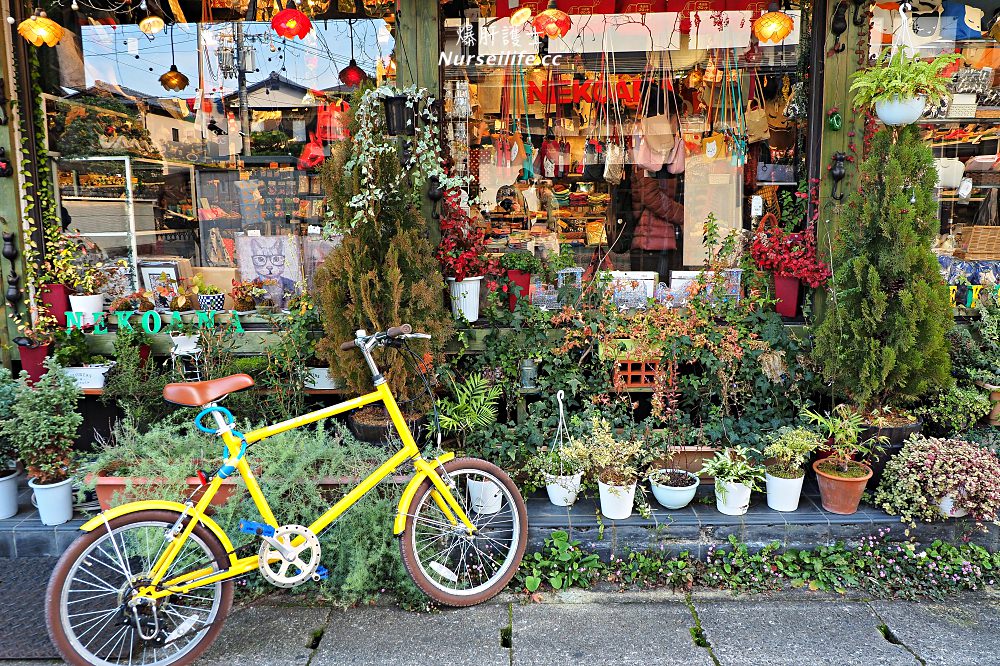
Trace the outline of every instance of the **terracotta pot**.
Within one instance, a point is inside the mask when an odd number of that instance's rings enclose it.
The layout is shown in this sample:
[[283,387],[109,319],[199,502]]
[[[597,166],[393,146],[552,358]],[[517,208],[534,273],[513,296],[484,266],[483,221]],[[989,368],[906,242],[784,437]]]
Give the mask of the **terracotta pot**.
[[[129,486],[142,486],[146,489],[153,489],[164,484],[163,479],[150,479],[130,477],[114,477],[98,475],[97,479],[96,492],[102,510],[108,510],[116,493],[126,501],[133,501],[139,498],[133,492],[129,493]],[[234,478],[224,480],[218,491],[211,501],[210,506],[221,506],[225,504],[236,490],[236,482]],[[207,487],[202,487],[197,476],[187,478],[186,482],[190,492],[195,492],[193,500],[196,504],[201,499]],[[148,497],[148,492],[143,494]]]
[[60,284],[47,284],[42,284],[39,291],[41,300],[45,307],[44,309],[53,316],[60,327],[65,327],[67,323],[66,312],[70,309],[69,298],[70,290],[66,285]]
[[29,379],[32,384],[38,381],[46,372],[44,362],[48,356],[50,345],[46,344],[33,347],[18,346],[22,368],[28,373]]
[[776,306],[777,313],[783,317],[795,317],[798,307],[800,281],[798,278],[782,276],[775,276],[775,293],[777,301]]
[[816,474],[823,508],[829,512],[842,515],[849,515],[856,512],[868,481],[873,475],[871,468],[862,463],[858,463],[868,471],[864,477],[852,478],[845,478],[831,475],[819,470],[819,466],[823,461],[818,460],[813,462],[813,469]]
[[990,399],[992,403],[992,408],[988,416],[990,425],[995,426],[1000,426],[1000,386],[993,385],[983,382],[979,382],[979,385],[989,391],[990,391]]
[[514,312],[516,304],[519,299],[528,299],[531,277],[531,273],[518,270],[508,270],[507,274],[509,281],[520,289],[519,296],[515,295],[514,293],[510,293],[509,298],[509,310]]

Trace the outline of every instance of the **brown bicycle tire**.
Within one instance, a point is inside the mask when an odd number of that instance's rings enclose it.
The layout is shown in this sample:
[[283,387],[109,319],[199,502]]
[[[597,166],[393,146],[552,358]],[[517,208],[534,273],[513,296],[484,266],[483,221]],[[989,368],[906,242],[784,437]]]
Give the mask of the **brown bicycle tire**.
[[[500,593],[516,575],[527,545],[527,513],[524,501],[517,487],[507,474],[497,466],[486,461],[474,458],[459,458],[444,463],[445,470],[450,473],[463,469],[470,469],[488,473],[500,481],[510,491],[520,518],[519,543],[513,563],[508,570],[498,581],[488,588],[474,595],[459,595],[449,594],[432,585],[420,571],[415,554],[412,547],[414,522],[413,518],[408,518],[399,542],[404,566],[416,585],[429,597],[440,604],[453,607],[464,607],[471,606],[484,602]],[[412,517],[423,497],[432,489],[432,482],[427,478],[417,490],[407,512]]]
[[[79,537],[62,555],[51,574],[46,594],[45,616],[50,639],[64,660],[74,666],[91,666],[90,662],[82,658],[73,648],[59,620],[61,592],[70,570],[79,557],[99,538],[107,533],[103,526]],[[207,633],[191,650],[170,666],[187,666],[197,659],[216,639],[224,624],[232,605],[234,593],[234,584],[231,578],[222,583],[219,611],[216,619]],[[153,521],[173,524],[179,516],[177,512],[165,510],[143,510],[110,520],[109,525],[112,530],[133,523]],[[219,539],[204,525],[198,524],[193,531],[210,548],[221,570],[229,566],[228,554]]]

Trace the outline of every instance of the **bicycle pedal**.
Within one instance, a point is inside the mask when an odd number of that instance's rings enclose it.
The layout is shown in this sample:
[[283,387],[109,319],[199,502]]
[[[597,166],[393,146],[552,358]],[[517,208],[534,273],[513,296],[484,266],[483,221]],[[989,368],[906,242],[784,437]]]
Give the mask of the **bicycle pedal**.
[[252,521],[242,520],[241,519],[239,528],[242,533],[265,537],[273,537],[275,534],[275,528],[265,524]]
[[314,581],[326,580],[328,578],[329,572],[324,566],[320,565],[317,568],[312,577]]

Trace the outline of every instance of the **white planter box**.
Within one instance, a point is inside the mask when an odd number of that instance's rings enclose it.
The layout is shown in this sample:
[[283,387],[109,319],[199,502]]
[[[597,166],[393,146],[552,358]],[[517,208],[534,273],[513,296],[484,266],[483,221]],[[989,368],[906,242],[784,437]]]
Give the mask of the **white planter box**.
[[309,374],[306,378],[305,383],[306,388],[313,389],[322,389],[326,390],[343,388],[345,384],[344,380],[333,376],[330,372],[330,368],[309,368]]
[[81,313],[81,325],[86,326],[95,325],[94,313],[104,312],[104,298],[103,294],[91,295],[85,295],[71,294],[69,298],[71,311],[77,313]]
[[80,367],[70,367],[64,368],[67,375],[74,379],[80,389],[102,389],[105,385],[107,373],[115,363],[111,362],[106,364],[92,365]]

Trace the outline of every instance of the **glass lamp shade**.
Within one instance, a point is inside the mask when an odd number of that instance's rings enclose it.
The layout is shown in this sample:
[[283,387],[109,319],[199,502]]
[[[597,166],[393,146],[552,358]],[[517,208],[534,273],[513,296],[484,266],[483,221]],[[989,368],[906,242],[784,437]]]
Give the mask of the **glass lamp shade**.
[[368,79],[368,74],[361,68],[357,65],[356,60],[352,58],[347,66],[339,72],[338,77],[343,84],[352,87],[356,87]]
[[291,8],[287,8],[276,13],[271,21],[271,27],[279,36],[290,39],[296,37],[303,39],[308,35],[311,29],[311,21],[304,13],[297,9]]
[[414,135],[415,131],[413,110],[407,106],[407,97],[403,95],[393,95],[382,97],[386,120],[386,131],[389,136]]
[[172,91],[180,91],[186,88],[189,84],[189,78],[180,72],[174,63],[168,71],[159,78],[160,83],[165,90]]
[[157,34],[163,30],[165,26],[165,22],[161,17],[153,15],[147,16],[138,23],[138,27],[140,31],[147,35],[153,35]]
[[754,34],[761,43],[772,43],[776,44],[782,41],[792,32],[794,25],[792,17],[782,11],[774,10],[764,14],[755,21],[753,25],[753,30]]
[[64,33],[64,29],[56,22],[48,18],[43,14],[33,15],[21,22],[18,26],[18,33],[27,41],[38,48],[43,44],[52,47],[58,44]]
[[540,37],[565,37],[572,26],[572,20],[568,14],[558,9],[554,0],[550,0],[547,8],[536,16],[532,24],[535,31]]
[[530,7],[521,7],[512,13],[509,19],[510,25],[515,27],[520,26],[528,22],[531,18],[531,14],[532,12]]

